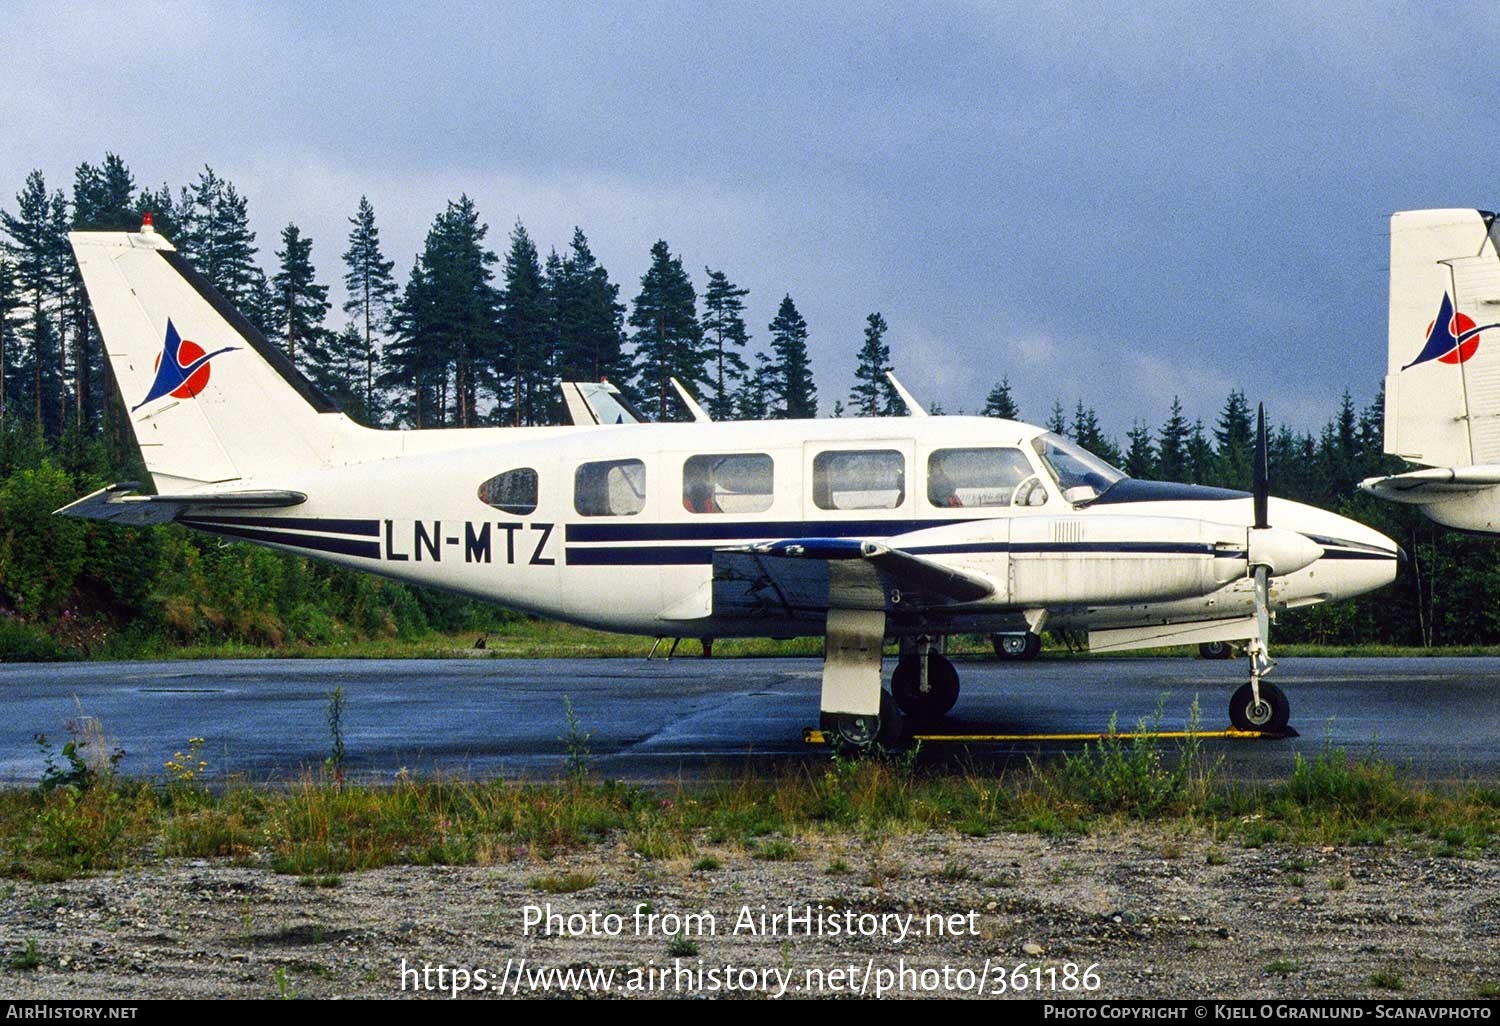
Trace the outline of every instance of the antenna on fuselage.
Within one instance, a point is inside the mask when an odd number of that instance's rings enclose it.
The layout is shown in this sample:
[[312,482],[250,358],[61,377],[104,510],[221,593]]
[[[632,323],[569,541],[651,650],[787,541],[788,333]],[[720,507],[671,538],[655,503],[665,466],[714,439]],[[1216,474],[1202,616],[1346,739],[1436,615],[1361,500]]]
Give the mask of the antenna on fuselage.
[[927,411],[904,386],[895,375],[893,371],[887,370],[886,376],[905,404],[907,408],[909,416],[918,417],[925,417],[929,416]]
[[677,392],[681,400],[692,415],[695,422],[704,423],[712,422],[711,416],[697,403],[693,397],[677,378],[671,376],[669,380]]

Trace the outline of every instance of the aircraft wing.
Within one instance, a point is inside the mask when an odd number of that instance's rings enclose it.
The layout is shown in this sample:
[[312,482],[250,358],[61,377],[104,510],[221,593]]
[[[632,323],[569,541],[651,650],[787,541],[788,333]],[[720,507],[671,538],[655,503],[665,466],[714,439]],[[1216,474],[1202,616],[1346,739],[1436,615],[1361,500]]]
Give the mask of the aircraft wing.
[[1500,485],[1500,465],[1429,468],[1397,475],[1368,478],[1360,482],[1359,488],[1384,499],[1418,505],[1430,504],[1445,497],[1481,491]]
[[247,490],[181,495],[134,495],[139,483],[129,482],[106,486],[56,511],[60,515],[107,521],[129,525],[147,525],[173,522],[185,513],[229,509],[270,509],[294,506],[306,501],[307,496],[302,492],[279,490]]
[[794,619],[818,617],[830,608],[896,611],[911,611],[978,601],[995,593],[992,581],[879,543],[845,538],[801,538],[720,550],[713,553],[713,614],[761,615]]

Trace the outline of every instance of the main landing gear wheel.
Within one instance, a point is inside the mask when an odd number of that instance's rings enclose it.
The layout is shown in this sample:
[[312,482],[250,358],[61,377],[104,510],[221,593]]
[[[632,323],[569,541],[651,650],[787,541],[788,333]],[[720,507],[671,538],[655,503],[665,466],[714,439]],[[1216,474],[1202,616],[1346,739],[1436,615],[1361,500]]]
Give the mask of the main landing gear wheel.
[[934,719],[945,715],[956,703],[960,690],[959,678],[955,667],[946,657],[934,652],[927,658],[927,691],[921,691],[919,655],[904,656],[898,661],[892,676],[891,687],[895,702],[902,712],[916,719]]
[[822,713],[820,725],[828,744],[841,754],[861,754],[872,750],[878,745],[892,747],[902,740],[903,729],[902,718],[889,691],[882,690],[879,714],[863,716],[843,713]]
[[1289,702],[1280,688],[1262,679],[1259,686],[1261,701],[1256,704],[1251,686],[1248,682],[1235,691],[1230,703],[1230,717],[1233,725],[1237,730],[1280,733],[1286,730],[1289,719]]
[[992,636],[992,643],[997,657],[1006,661],[1029,661],[1037,658],[1041,650],[1041,639],[1039,635],[1030,631],[1023,633],[1012,633],[996,634]]
[[1227,641],[1202,642],[1198,646],[1199,657],[1208,660],[1225,660],[1234,657],[1234,647],[1232,643]]

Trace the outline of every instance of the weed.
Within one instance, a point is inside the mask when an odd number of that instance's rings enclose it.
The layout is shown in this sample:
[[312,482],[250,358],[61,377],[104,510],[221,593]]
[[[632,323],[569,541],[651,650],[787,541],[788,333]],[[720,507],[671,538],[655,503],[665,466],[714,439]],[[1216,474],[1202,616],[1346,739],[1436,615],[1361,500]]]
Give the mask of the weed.
[[598,881],[597,873],[573,871],[565,874],[536,877],[529,881],[530,886],[549,894],[566,894],[575,893],[595,886]]
[[291,1000],[297,998],[297,992],[292,985],[289,978],[287,968],[283,966],[278,966],[273,970],[272,977],[278,998],[284,1000]]
[[941,879],[947,882],[961,882],[975,879],[975,874],[965,865],[956,861],[948,861],[941,869],[939,875]]
[[1403,990],[1405,986],[1404,978],[1396,972],[1387,970],[1381,970],[1372,974],[1369,979],[1373,986],[1383,989],[1397,991]]
[[1344,876],[1337,876],[1329,879],[1328,884],[1328,888],[1332,891],[1343,891],[1348,887],[1349,879]]
[[26,938],[21,951],[12,954],[6,963],[9,968],[16,970],[32,970],[40,967],[41,961],[37,941],[33,938]]
[[1500,983],[1491,981],[1478,984],[1476,988],[1476,996],[1482,999],[1487,999],[1491,1000],[1500,998]]
[[1208,866],[1220,866],[1227,863],[1227,857],[1223,850],[1217,847],[1212,847],[1207,852],[1205,856],[1205,861]]
[[568,731],[558,739],[564,743],[567,753],[566,766],[568,778],[577,786],[583,786],[589,779],[591,754],[588,746],[593,733],[582,730],[580,721],[568,696],[564,696],[565,715]]
[[852,868],[847,861],[841,858],[833,858],[825,868],[826,875],[847,875],[852,872]]
[[685,936],[679,935],[672,938],[667,945],[667,955],[677,958],[689,958],[697,956],[700,951],[698,944]]
[[794,861],[798,859],[799,855],[797,848],[791,842],[781,839],[774,839],[757,845],[752,852],[752,858],[762,861]]
[[335,788],[340,790],[344,783],[346,751],[343,728],[343,720],[345,708],[345,697],[341,685],[336,685],[329,695],[326,717],[330,735],[330,751],[325,760],[325,767],[331,772]]
[[341,887],[343,883],[342,878],[337,875],[328,874],[315,876],[305,876],[298,879],[298,886],[306,888],[320,888],[331,889]]
[[709,872],[716,871],[722,868],[722,864],[718,858],[710,855],[699,858],[692,867],[694,871],[705,872]]
[[1278,958],[1267,964],[1265,970],[1268,974],[1285,976],[1297,971],[1300,967],[1299,963],[1289,958]]

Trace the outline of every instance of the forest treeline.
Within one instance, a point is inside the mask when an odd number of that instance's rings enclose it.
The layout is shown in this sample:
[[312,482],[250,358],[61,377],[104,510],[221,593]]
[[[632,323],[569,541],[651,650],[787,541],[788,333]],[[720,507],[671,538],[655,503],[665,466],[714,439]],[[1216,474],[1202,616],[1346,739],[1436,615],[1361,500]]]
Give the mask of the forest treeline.
[[[519,221],[498,254],[474,202],[462,195],[437,213],[405,277],[383,250],[374,207],[362,197],[352,212],[338,263],[346,299],[335,314],[309,238],[295,223],[284,226],[265,266],[243,193],[209,167],[180,189],[142,186],[117,155],[77,167],[70,190],[51,189],[37,170],[0,211],[0,659],[150,652],[172,644],[236,641],[273,646],[492,626],[506,614],[473,603],[175,529],[129,529],[52,517],[51,511],[103,483],[145,477],[65,235],[72,230],[137,230],[144,215],[328,397],[361,423],[390,428],[561,423],[558,381],[608,379],[659,420],[686,417],[668,379],[682,380],[716,418],[767,419],[817,416],[820,396],[809,361],[810,329],[788,291],[759,344],[744,316],[746,291],[723,269],[705,265],[699,284],[664,239],[651,244],[649,265],[628,305],[581,230],[545,256]],[[1500,643],[1497,546],[1437,530],[1407,508],[1379,503],[1353,489],[1360,477],[1401,468],[1381,451],[1381,395],[1358,407],[1348,392],[1330,399],[1330,421],[1316,434],[1276,428],[1270,440],[1273,492],[1359,518],[1401,542],[1414,559],[1394,588],[1291,614],[1277,628],[1276,639],[1425,645]],[[1091,405],[1054,400],[1043,422],[1137,477],[1246,488],[1251,474],[1253,411],[1243,391],[1233,390],[1212,424],[1187,420],[1174,396],[1159,425],[1136,423],[1121,441],[1106,436]],[[868,314],[847,390],[830,388],[833,415],[898,416],[905,408],[883,373],[890,368],[889,327],[879,311]],[[1003,375],[978,413],[1020,419],[1026,416]]]

